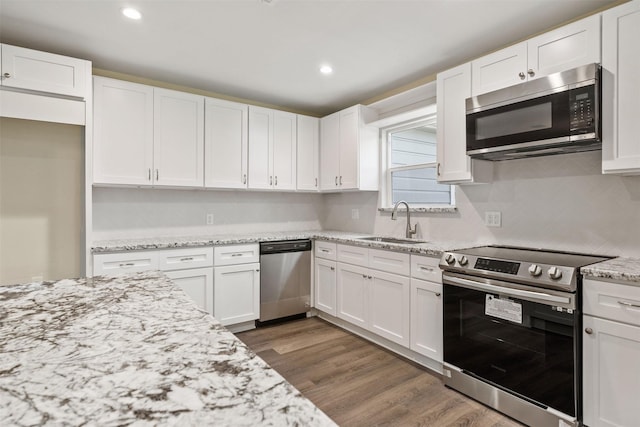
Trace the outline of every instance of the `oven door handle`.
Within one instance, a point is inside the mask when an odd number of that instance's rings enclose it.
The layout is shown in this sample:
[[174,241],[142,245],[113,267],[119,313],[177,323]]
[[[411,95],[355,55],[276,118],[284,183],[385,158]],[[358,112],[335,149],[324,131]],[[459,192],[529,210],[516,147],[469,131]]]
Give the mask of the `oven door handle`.
[[533,299],[564,304],[568,304],[571,302],[570,298],[550,294],[542,292],[522,290],[482,283],[476,281],[455,277],[447,276],[443,276],[443,283],[448,282],[454,285],[459,285],[468,288],[482,291],[486,291],[509,296],[529,298]]

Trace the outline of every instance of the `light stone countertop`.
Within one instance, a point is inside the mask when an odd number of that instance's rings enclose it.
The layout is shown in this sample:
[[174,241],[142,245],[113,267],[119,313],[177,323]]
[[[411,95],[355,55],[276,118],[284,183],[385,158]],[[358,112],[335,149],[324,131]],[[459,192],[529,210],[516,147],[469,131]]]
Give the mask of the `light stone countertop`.
[[359,240],[363,237],[370,237],[370,234],[335,231],[330,231],[308,230],[310,231],[258,233],[225,235],[166,237],[135,239],[95,241],[92,247],[92,253],[108,253],[129,251],[206,246],[254,243],[269,241],[304,239],[309,238],[381,249],[418,254],[435,257],[440,257],[445,251],[481,245],[477,243],[461,242],[438,242],[424,241],[417,239],[420,243],[413,244],[391,243]]
[[620,257],[581,268],[581,273],[585,276],[596,278],[601,278],[626,282],[640,286],[640,259],[636,258]]
[[52,425],[120,426],[125,425],[148,426],[335,426],[330,419],[217,321],[194,304],[181,289],[159,272],[146,272],[109,278],[78,279],[0,287],[0,417],[3,426]]
[[[175,248],[252,243],[267,241],[304,239],[309,238],[380,249],[389,250],[436,257],[441,257],[444,252],[464,248],[486,245],[491,242],[437,242],[429,241],[413,244],[400,244],[360,240],[364,237],[370,237],[370,234],[335,231],[308,230],[310,231],[301,231],[202,236],[166,237],[139,239],[97,241],[93,243],[92,252],[96,253]],[[581,268],[582,275],[633,282],[640,282],[640,259],[624,257],[620,257],[600,263]]]

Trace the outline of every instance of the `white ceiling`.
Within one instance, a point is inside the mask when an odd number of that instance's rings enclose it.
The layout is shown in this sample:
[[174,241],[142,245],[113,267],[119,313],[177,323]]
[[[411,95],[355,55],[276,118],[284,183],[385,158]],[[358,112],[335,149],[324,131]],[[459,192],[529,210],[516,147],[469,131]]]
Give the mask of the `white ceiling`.
[[[280,106],[286,109],[324,115],[421,79],[614,2],[616,0],[272,0],[271,4],[256,0],[0,0],[0,40],[5,43],[89,59],[96,67]],[[119,10],[125,6],[135,6],[143,13],[143,20],[135,22],[123,17]],[[320,75],[317,68],[325,62],[334,66],[334,74],[328,77]]]

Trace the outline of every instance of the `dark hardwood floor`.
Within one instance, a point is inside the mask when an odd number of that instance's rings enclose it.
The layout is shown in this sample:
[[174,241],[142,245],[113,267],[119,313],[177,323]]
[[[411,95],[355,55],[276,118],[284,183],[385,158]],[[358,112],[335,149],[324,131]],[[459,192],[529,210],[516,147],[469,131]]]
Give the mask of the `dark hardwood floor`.
[[314,317],[260,328],[237,334],[238,337],[337,423],[341,426],[454,426],[503,427],[520,426],[520,424],[444,386],[437,374],[318,318]]

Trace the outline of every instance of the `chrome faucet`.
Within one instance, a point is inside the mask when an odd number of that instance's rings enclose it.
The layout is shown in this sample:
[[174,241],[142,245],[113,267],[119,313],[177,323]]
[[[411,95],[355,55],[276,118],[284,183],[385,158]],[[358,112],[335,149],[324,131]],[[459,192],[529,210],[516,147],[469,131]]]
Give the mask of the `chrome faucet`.
[[403,203],[406,207],[407,217],[406,236],[405,237],[410,239],[413,235],[417,233],[417,224],[412,228],[411,226],[409,206],[407,202],[401,200],[396,203],[393,209],[391,216],[391,220],[397,220],[397,210],[399,205]]

